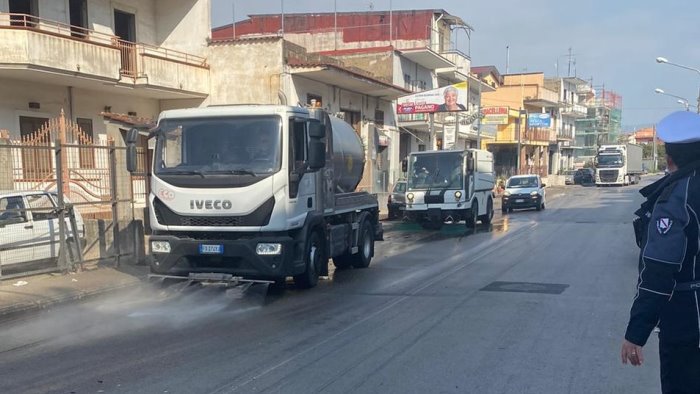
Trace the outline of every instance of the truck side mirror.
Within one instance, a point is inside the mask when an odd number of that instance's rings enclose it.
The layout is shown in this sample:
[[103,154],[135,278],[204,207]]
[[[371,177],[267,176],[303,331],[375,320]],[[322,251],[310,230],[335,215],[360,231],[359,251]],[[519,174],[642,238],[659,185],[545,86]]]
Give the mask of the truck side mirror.
[[406,158],[405,157],[402,161],[402,172],[405,173],[408,171],[408,162]]
[[138,141],[139,133],[138,129],[134,128],[132,128],[127,132],[126,139],[126,143],[129,144],[134,144]]
[[311,139],[322,139],[326,137],[326,127],[319,121],[314,119],[309,121],[308,130],[308,134]]
[[326,163],[326,159],[325,155],[326,151],[325,143],[317,139],[311,139],[309,142],[308,157],[307,164],[308,168],[312,171],[316,171],[324,167]]
[[126,163],[127,171],[131,173],[135,172],[137,169],[137,154],[136,147],[134,143],[130,143],[126,148]]

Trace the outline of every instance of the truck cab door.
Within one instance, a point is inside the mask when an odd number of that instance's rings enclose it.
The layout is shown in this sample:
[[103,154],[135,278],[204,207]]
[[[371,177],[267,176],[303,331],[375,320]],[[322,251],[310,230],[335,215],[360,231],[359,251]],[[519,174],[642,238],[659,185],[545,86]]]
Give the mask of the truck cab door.
[[465,164],[466,168],[465,177],[465,191],[468,202],[473,196],[474,194],[475,181],[476,163],[476,158],[473,152],[468,151],[465,157]]

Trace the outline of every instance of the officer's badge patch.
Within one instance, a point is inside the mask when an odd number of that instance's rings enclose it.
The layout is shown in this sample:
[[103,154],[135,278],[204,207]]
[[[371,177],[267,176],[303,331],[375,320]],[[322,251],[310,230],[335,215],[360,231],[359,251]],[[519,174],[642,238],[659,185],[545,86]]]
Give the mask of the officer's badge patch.
[[656,224],[657,230],[659,234],[664,235],[669,232],[672,226],[673,222],[671,219],[667,218],[661,218],[659,219],[658,219]]

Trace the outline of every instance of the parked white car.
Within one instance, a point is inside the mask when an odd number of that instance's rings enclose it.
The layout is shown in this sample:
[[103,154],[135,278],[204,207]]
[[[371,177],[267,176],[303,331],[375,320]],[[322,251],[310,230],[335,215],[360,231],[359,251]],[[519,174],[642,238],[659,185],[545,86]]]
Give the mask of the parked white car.
[[[32,262],[52,261],[58,258],[60,251],[59,219],[56,211],[58,198],[56,194],[51,192],[31,191],[10,191],[8,192],[0,192],[0,264],[5,270],[8,266]],[[83,245],[84,231],[84,224],[81,215],[76,210],[75,215],[77,230],[77,234],[71,229],[70,218],[66,217],[67,239],[70,245]]]

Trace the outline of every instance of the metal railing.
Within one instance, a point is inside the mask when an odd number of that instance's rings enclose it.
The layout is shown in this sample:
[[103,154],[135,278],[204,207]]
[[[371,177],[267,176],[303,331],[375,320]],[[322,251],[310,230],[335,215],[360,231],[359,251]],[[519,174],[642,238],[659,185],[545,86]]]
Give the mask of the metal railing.
[[74,39],[119,48],[122,54],[121,67],[123,74],[129,76],[138,76],[138,67],[137,56],[150,56],[198,67],[209,68],[206,57],[189,54],[185,52],[143,43],[136,43],[123,40],[114,35],[93,30],[78,26],[63,23],[27,14],[7,13],[0,13],[0,29],[22,29],[36,31],[41,33],[57,35],[70,39]]

